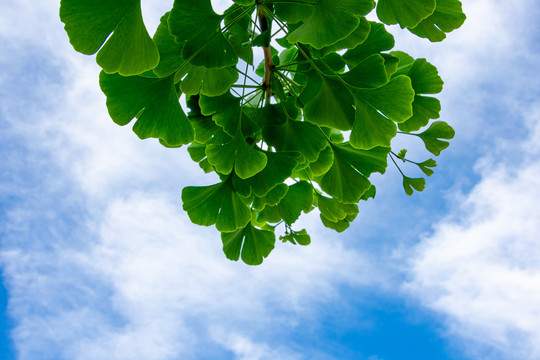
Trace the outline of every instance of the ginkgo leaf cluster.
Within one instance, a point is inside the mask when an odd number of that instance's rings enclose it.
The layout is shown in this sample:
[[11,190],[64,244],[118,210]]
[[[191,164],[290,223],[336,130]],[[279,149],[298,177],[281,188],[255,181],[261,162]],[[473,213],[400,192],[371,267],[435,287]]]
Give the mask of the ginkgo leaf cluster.
[[[359,202],[375,197],[376,190],[369,177],[374,173],[385,174],[390,158],[403,176],[403,188],[408,195],[425,188],[425,179],[408,177],[398,163],[416,166],[427,176],[431,176],[436,163],[432,158],[417,163],[407,158],[407,150],[393,152],[392,141],[397,136],[416,136],[435,157],[447,147],[455,132],[447,123],[438,120],[442,104],[433,95],[442,92],[443,82],[434,66],[424,59],[415,59],[404,52],[394,50],[394,38],[385,28],[394,23],[418,36],[434,41],[442,41],[448,32],[460,27],[465,19],[459,0],[303,0],[234,0],[223,14],[216,13],[210,0],[174,0],[170,11],[164,14],[154,36],[150,37],[144,23],[140,0],[61,0],[60,17],[74,49],[85,54],[97,53],[96,61],[103,68],[99,80],[110,116],[119,125],[133,124],[133,130],[141,139],[155,138],[168,148],[186,147],[191,157],[205,173],[216,172],[220,182],[186,187],[182,192],[183,208],[193,223],[204,226],[215,226],[220,233],[226,258],[254,265],[261,264],[274,248],[277,235],[282,242],[306,246],[312,241],[305,229],[295,229],[295,224],[302,214],[318,209],[323,225],[339,232],[346,230],[359,213]],[[381,22],[370,21],[365,17],[373,12]]]

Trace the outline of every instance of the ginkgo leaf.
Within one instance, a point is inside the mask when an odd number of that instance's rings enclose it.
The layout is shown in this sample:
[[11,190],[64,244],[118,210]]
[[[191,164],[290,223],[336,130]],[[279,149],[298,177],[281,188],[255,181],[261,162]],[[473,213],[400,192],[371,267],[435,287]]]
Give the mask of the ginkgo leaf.
[[223,250],[226,256],[230,260],[236,261],[241,257],[242,261],[249,265],[260,265],[263,261],[263,259],[267,257],[274,248],[275,242],[275,234],[271,231],[258,229],[253,227],[250,222],[247,226],[234,232],[226,233],[222,233],[221,236],[223,244]]
[[[381,153],[381,149],[363,151],[354,149],[346,145],[333,145],[332,148],[334,160],[331,169],[318,179],[317,179],[323,191],[344,203],[357,203],[361,198],[365,191],[369,189],[371,184],[367,177],[371,171],[384,171],[381,165],[386,163],[386,156],[382,159],[382,155],[385,151],[388,155],[388,149]],[[366,176],[361,173],[361,170],[366,171]],[[365,156],[365,154],[369,154],[374,156]],[[377,156],[381,156],[377,162]]]
[[420,129],[428,124],[430,119],[437,119],[440,117],[441,105],[439,100],[435,98],[426,96],[416,95],[413,102],[412,106],[413,112],[413,116],[402,123],[398,124],[399,129],[404,132],[408,132],[415,131]]
[[158,77],[166,77],[171,75],[177,71],[182,65],[185,65],[185,61],[182,57],[181,54],[184,44],[176,42],[173,36],[169,33],[168,24],[169,12],[167,12],[161,19],[158,27],[154,35],[153,40],[157,47],[160,57],[159,64],[152,70]]
[[203,144],[207,144],[220,128],[216,125],[211,116],[206,116],[202,114],[202,113],[198,102],[199,98],[198,94],[193,96],[188,96],[186,102],[187,105],[190,110],[188,117],[194,129],[195,135],[194,141]]
[[349,85],[359,88],[374,88],[382,86],[388,83],[389,77],[386,70],[384,58],[379,54],[373,54],[365,59],[356,66],[341,76],[342,79]]
[[423,132],[416,135],[423,140],[423,141],[427,150],[437,156],[440,155],[440,152],[445,149],[449,146],[449,142],[441,140],[439,139],[451,139],[455,136],[455,132],[452,127],[445,122],[441,121],[436,121],[431,124],[429,128]]
[[187,75],[181,82],[180,88],[184,94],[191,95],[201,94],[212,97],[222,95],[228,92],[230,88],[238,79],[238,73],[233,67],[215,68],[207,69],[206,67],[200,66],[190,66]]
[[327,218],[321,214],[320,217],[323,224],[323,225],[340,233],[344,231],[348,228],[349,228],[351,222],[356,218],[357,214],[352,215],[348,215],[345,219],[336,221],[336,222],[331,221]]
[[317,194],[318,207],[322,215],[327,219],[332,222],[337,222],[346,219],[348,216],[358,214],[359,210],[357,204],[344,204],[337,200],[333,198],[329,198],[319,194]]
[[60,0],[60,18],[64,24],[71,43],[75,50],[88,55],[95,53],[101,48],[96,58],[97,63],[108,73],[117,73],[127,76],[140,74],[155,67],[159,61],[159,54],[155,44],[150,37],[143,22],[140,0],[121,0],[117,1],[101,0]]
[[289,187],[285,183],[281,183],[276,186],[270,190],[267,194],[261,197],[256,197],[253,201],[253,208],[260,211],[264,209],[267,205],[269,206],[273,206],[277,204],[281,201],[288,191]]
[[421,37],[426,38],[433,42],[438,42],[444,40],[446,37],[446,33],[450,32],[460,27],[466,19],[466,17],[462,10],[462,3],[458,0],[437,0],[435,11],[430,16],[423,20],[415,27],[409,30],[414,34]]
[[403,177],[403,186],[405,191],[407,195],[411,196],[413,193],[413,189],[420,192],[424,190],[425,186],[425,179],[423,178],[412,178],[404,176]]
[[345,49],[352,49],[365,42],[368,37],[370,33],[371,27],[371,23],[364,17],[360,17],[360,22],[356,29],[349,35],[345,38],[331,45],[325,47],[320,50],[322,55],[325,56],[331,53]]
[[160,139],[170,146],[178,146],[192,142],[194,138],[194,130],[182,109],[171,77],[163,78],[157,78],[138,76],[124,77],[120,75],[101,72],[100,77],[100,87],[107,97],[107,108],[112,119],[119,125],[127,125],[133,118],[138,117],[132,130],[142,139],[152,137]]
[[333,151],[331,146],[327,146],[324,150],[320,152],[319,156],[316,161],[312,162],[309,166],[309,170],[311,171],[312,176],[317,177],[324,175],[325,173],[329,171],[333,164],[334,157],[333,156]]
[[277,185],[284,182],[284,181],[291,176],[293,170],[297,164],[298,153],[294,152],[271,152],[265,151],[264,154],[266,155],[267,161],[266,165],[262,171],[247,179],[233,178],[233,183],[237,191],[244,196],[249,196],[253,190],[254,195],[260,197],[264,196]]
[[243,135],[247,136],[259,131],[259,126],[250,118],[246,114],[240,105],[240,99],[235,97],[229,92],[220,96],[210,97],[202,95],[200,96],[199,103],[202,114],[208,116],[212,116],[213,121],[222,128],[228,134],[234,137],[240,125]]
[[263,138],[268,144],[274,147],[279,151],[298,151],[309,161],[315,161],[321,152],[327,145],[326,139],[317,126],[311,123],[303,121],[288,120],[280,125],[271,125],[263,128]]
[[354,48],[350,48],[343,56],[344,59],[349,67],[352,68],[360,64],[363,60],[372,55],[381,53],[381,52],[389,50],[393,48],[395,43],[394,38],[389,32],[387,32],[383,24],[374,22],[370,22],[370,31],[366,40]]
[[292,231],[284,236],[280,236],[280,240],[284,242],[290,242],[295,245],[298,244],[303,246],[307,246],[311,243],[311,239],[309,235],[305,229],[303,229],[299,231]]
[[230,174],[234,168],[235,173],[242,179],[247,179],[262,171],[267,166],[267,157],[264,152],[255,148],[247,143],[239,130],[231,141],[224,144],[209,144],[206,149],[206,153],[209,163],[215,167],[217,172],[223,174]]
[[248,206],[244,204],[234,189],[231,179],[227,179],[226,181],[209,186],[191,187],[185,187],[182,191],[183,208],[187,213],[191,221],[196,224],[206,226],[215,225],[218,230],[224,232],[231,232],[246,226],[251,218],[251,212]]
[[412,28],[418,25],[421,21],[429,16],[434,12],[436,5],[436,0],[379,0],[377,4],[377,8],[376,10],[378,18],[384,23],[389,25],[398,24],[403,28],[407,27]]
[[412,116],[412,103],[414,99],[414,91],[411,85],[410,79],[406,76],[401,75],[394,78],[386,85],[382,87],[374,89],[355,89],[352,91],[356,107],[356,117],[350,137],[350,142],[353,147],[360,149],[369,149],[378,146],[384,146],[389,147],[391,141],[395,136],[397,132],[397,127],[395,123],[404,121]]
[[437,166],[437,165],[436,161],[432,159],[429,159],[421,163],[417,163],[417,164],[421,171],[425,173],[427,176],[431,176],[434,172],[431,168],[433,168]]
[[170,33],[174,36],[177,42],[185,42],[182,52],[182,56],[191,63],[196,66],[204,66],[207,68],[218,68],[237,64],[238,57],[232,46],[225,37],[221,30],[221,25],[222,17],[214,12],[210,0],[175,0],[168,20]]
[[314,193],[313,186],[308,182],[304,181],[300,181],[290,186],[288,192],[278,205],[279,213],[286,224],[291,225],[299,218],[302,211],[306,213],[310,211],[312,208]]
[[328,77],[322,77],[313,71],[309,74],[307,86],[299,99],[304,105],[304,115],[305,119],[320,126],[327,126],[342,130],[349,130],[353,127],[355,111],[353,105],[354,101],[349,91],[340,81],[332,79]]
[[308,44],[319,50],[346,38],[359,26],[360,22],[359,17],[368,14],[374,7],[374,0],[316,0],[310,17],[304,20],[302,25],[290,33],[288,39],[292,43],[299,43]]
[[305,20],[310,17],[313,11],[315,3],[315,0],[308,0],[308,1],[296,3],[293,2],[283,3],[276,2],[274,5],[274,10],[277,17],[282,20],[290,24],[295,24]]

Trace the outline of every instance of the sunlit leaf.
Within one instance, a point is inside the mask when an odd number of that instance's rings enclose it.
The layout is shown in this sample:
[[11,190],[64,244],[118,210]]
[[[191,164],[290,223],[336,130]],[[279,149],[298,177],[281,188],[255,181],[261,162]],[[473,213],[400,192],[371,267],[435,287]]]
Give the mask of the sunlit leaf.
[[143,22],[140,0],[120,0],[116,1],[102,0],[60,0],[60,18],[65,25],[65,29],[75,50],[88,55],[95,53],[101,48],[96,58],[97,63],[108,73],[117,73],[127,76],[140,74],[155,67],[159,61],[159,55],[156,46],[150,37]]
[[183,208],[187,213],[191,221],[196,224],[206,226],[215,225],[218,230],[224,232],[231,232],[244,227],[249,221],[251,217],[251,212],[248,206],[244,204],[232,186],[232,181],[229,179],[225,181],[211,186],[189,187],[185,187],[182,191]]
[[428,38],[431,41],[436,42],[444,40],[446,37],[446,33],[450,32],[460,27],[465,21],[466,17],[462,10],[462,3],[458,0],[437,0],[435,10],[432,15],[423,20],[415,27],[409,30],[416,35],[424,38]]
[[223,244],[223,250],[227,258],[236,262],[241,257],[242,261],[249,265],[260,265],[263,261],[263,259],[267,257],[274,248],[275,240],[275,236],[273,232],[266,230],[261,230],[254,227],[249,223],[246,227],[234,232],[226,233],[222,233],[221,236]]
[[449,142],[441,140],[439,139],[451,139],[455,136],[455,132],[452,127],[445,122],[441,121],[434,121],[428,129],[418,135],[424,142],[426,149],[432,153],[437,156],[440,155],[440,152],[445,149],[449,146]]
[[100,85],[107,98],[107,108],[112,119],[119,125],[127,125],[133,118],[138,117],[132,130],[142,139],[153,137],[163,140],[167,145],[176,146],[190,143],[194,138],[194,130],[182,109],[171,76],[164,79],[139,76],[124,77],[117,74],[107,74],[101,71],[100,78]]
[[407,27],[412,28],[416,26],[435,11],[436,4],[436,0],[379,0],[377,4],[377,17],[383,22],[387,24],[399,24],[403,28]]

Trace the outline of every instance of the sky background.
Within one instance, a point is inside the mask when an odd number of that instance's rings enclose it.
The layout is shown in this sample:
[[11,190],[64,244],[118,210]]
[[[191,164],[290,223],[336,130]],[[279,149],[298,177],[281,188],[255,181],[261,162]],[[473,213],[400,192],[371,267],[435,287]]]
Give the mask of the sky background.
[[[540,6],[537,1],[463,0],[468,22],[437,45],[395,29],[397,48],[436,64],[444,81],[441,119],[453,125],[457,136],[437,160],[439,165],[424,191],[409,197],[404,194],[399,173],[390,166],[386,176],[373,178],[378,190],[376,199],[360,205],[360,214],[349,230],[340,235],[322,226],[315,211],[301,220],[312,236],[312,244],[305,248],[280,243],[260,267],[251,267],[225,259],[217,231],[192,224],[181,208],[180,193],[182,186],[211,184],[214,179],[204,175],[183,149],[165,149],[154,140],[140,141],[128,127],[119,127],[110,120],[98,82],[99,69],[92,58],[73,51],[58,17],[58,1],[19,0],[0,4],[0,263],[3,281],[0,290],[0,359],[80,360],[127,359],[327,360],[340,359],[376,360],[465,359],[535,360],[540,358],[540,64]],[[142,1],[143,13],[151,34],[172,1]],[[410,157],[424,161],[430,154],[411,144]]]

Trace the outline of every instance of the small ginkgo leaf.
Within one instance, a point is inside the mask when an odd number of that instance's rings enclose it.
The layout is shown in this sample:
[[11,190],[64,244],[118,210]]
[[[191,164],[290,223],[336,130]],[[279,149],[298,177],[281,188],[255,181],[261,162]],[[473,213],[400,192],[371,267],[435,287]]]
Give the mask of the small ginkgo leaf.
[[404,176],[403,179],[403,186],[405,191],[407,195],[411,196],[413,193],[413,189],[419,192],[423,191],[425,187],[425,183],[426,183],[424,178],[412,178]]
[[223,174],[230,174],[234,168],[235,173],[242,179],[246,179],[253,176],[263,170],[267,164],[267,157],[262,151],[255,148],[247,143],[239,130],[231,141],[224,144],[209,144],[206,149],[206,153],[209,163],[216,168],[216,172]]
[[349,71],[342,75],[341,77],[347,84],[357,88],[375,88],[380,87],[388,83],[389,79],[388,72],[387,74],[384,58],[379,54],[373,54],[365,59],[360,63]]
[[242,196],[249,196],[253,190],[254,195],[260,197],[264,196],[277,185],[284,182],[288,178],[290,177],[297,164],[298,153],[292,152],[264,152],[267,158],[267,163],[263,170],[248,179],[234,178],[233,181],[235,188]]
[[253,208],[261,212],[266,206],[273,206],[277,204],[281,201],[288,191],[289,187],[286,184],[282,183],[276,186],[270,190],[267,194],[262,197],[255,197],[253,204]]
[[75,50],[88,55],[95,53],[101,48],[96,58],[97,63],[108,73],[118,73],[125,76],[137,75],[155,67],[159,61],[159,54],[155,44],[150,37],[143,22],[140,0],[123,0],[119,1],[99,0],[60,0],[60,18],[65,25],[65,29]]
[[416,26],[424,19],[431,15],[435,11],[436,5],[436,0],[379,0],[377,4],[377,16],[382,22],[389,25],[398,24],[403,28],[407,27],[412,28]]
[[433,168],[437,166],[437,165],[436,161],[432,159],[429,159],[421,163],[417,163],[417,164],[421,171],[425,173],[427,176],[431,176],[434,172],[431,168]]
[[346,87],[340,81],[332,79],[326,76],[322,77],[313,71],[308,76],[308,84],[299,99],[304,105],[304,115],[305,119],[320,126],[326,126],[336,128],[342,130],[349,130],[353,127],[354,121],[354,113],[353,98]]
[[200,94],[213,97],[222,95],[228,92],[230,88],[238,79],[238,73],[233,67],[215,68],[208,69],[202,66],[190,66],[187,71],[187,75],[181,82],[180,88],[184,94],[191,95]]
[[180,105],[173,81],[171,76],[163,78],[136,76],[124,77],[120,75],[101,72],[100,77],[100,87],[107,97],[107,108],[112,119],[119,125],[127,125],[133,118],[138,117],[132,130],[142,139],[151,137],[160,139],[170,146],[178,146],[192,142],[194,138],[194,130]]
[[286,224],[291,225],[299,218],[302,211],[306,213],[310,211],[312,208],[314,193],[313,185],[306,181],[300,181],[288,187],[290,188],[285,196],[280,202],[277,207],[282,218]]
[[300,245],[305,246],[309,245],[311,243],[311,239],[309,235],[305,229],[303,229],[299,231],[290,231],[289,233],[284,236],[280,236],[280,240],[284,242],[289,242],[296,245],[296,244]]
[[368,14],[374,7],[374,0],[316,0],[310,17],[304,20],[302,25],[290,33],[288,40],[292,43],[299,43],[308,44],[318,49],[331,45],[348,37],[359,26],[360,22],[359,17]]
[[352,91],[356,106],[356,119],[350,137],[350,142],[353,147],[361,149],[369,149],[378,146],[382,146],[389,147],[391,141],[395,136],[397,132],[397,127],[395,123],[404,121],[412,116],[412,103],[414,99],[414,92],[409,78],[402,75],[394,78],[386,85],[382,87],[374,89],[355,89]]
[[311,123],[303,121],[288,120],[280,125],[271,125],[263,128],[263,138],[268,144],[274,147],[279,151],[298,151],[309,161],[315,161],[321,152],[327,145],[326,139],[317,126]]
[[383,24],[375,22],[370,22],[370,31],[366,40],[359,45],[353,48],[351,48],[343,55],[343,59],[346,61],[347,65],[351,68],[355,67],[368,57],[374,54],[378,54],[393,48],[395,43],[394,38],[389,32],[387,32]]
[[370,33],[371,28],[371,24],[365,17],[361,17],[360,22],[356,29],[349,35],[345,38],[331,45],[325,47],[320,50],[322,55],[325,56],[334,52],[339,51],[345,49],[352,49],[365,42],[368,37]]
[[237,64],[238,57],[235,51],[229,42],[225,37],[221,29],[221,25],[222,17],[214,12],[210,0],[175,0],[168,21],[170,33],[174,36],[177,42],[185,42],[182,52],[182,56],[191,63],[196,66],[203,66],[207,68],[218,68]]
[[446,37],[446,33],[450,32],[460,27],[466,19],[466,17],[462,10],[462,3],[458,0],[437,0],[435,10],[432,15],[423,20],[415,27],[409,30],[414,34],[421,37],[426,38],[433,42],[438,42],[444,40]]
[[260,265],[263,261],[270,253],[274,249],[275,243],[275,236],[272,231],[256,229],[250,222],[245,227],[234,232],[224,233],[221,234],[223,245],[223,250],[226,256],[230,260],[236,261],[241,257],[242,261],[249,265]]
[[[369,173],[375,167],[382,169],[377,165],[378,161],[372,161],[376,156],[366,162],[363,155],[358,156],[355,150],[351,147],[343,148],[347,145],[333,145],[332,148],[334,160],[330,169],[324,175],[317,179],[323,191],[340,201],[344,203],[357,203],[361,198],[365,191],[370,188],[371,184],[367,177],[361,173],[359,167],[366,167],[363,169]],[[386,156],[383,163],[386,164]],[[373,150],[368,150],[367,153],[371,152]],[[379,152],[379,156],[383,155]]]
[[183,208],[187,213],[191,221],[196,224],[206,226],[215,225],[218,230],[224,232],[231,232],[244,227],[248,223],[251,218],[251,212],[248,206],[244,204],[234,189],[231,179],[228,179],[223,182],[208,186],[192,187],[185,187],[182,191]]
[[401,131],[406,132],[416,131],[427,125],[431,119],[437,119],[440,117],[441,105],[439,100],[435,98],[426,96],[416,95],[414,101],[412,105],[413,111],[413,116],[402,123],[399,123],[398,126]]
[[429,128],[423,132],[417,135],[422,139],[425,145],[426,149],[436,156],[440,155],[440,152],[445,149],[449,146],[449,142],[441,140],[439,139],[451,139],[455,136],[455,132],[452,127],[445,122],[441,121],[436,121],[431,124]]

